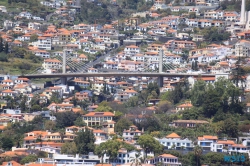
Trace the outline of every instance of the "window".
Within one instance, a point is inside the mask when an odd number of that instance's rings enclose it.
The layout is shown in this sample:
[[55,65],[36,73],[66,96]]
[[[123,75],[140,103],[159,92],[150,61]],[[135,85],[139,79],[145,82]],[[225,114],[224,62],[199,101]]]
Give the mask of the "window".
[[84,117],[84,120],[87,120],[87,117]]

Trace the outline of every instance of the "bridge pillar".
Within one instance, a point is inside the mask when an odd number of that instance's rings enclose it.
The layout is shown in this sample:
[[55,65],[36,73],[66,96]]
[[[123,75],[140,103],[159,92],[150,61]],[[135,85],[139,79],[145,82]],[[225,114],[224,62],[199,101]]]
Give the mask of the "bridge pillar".
[[163,71],[163,55],[164,53],[162,48],[159,52],[159,73],[162,73]]
[[163,83],[164,77],[162,76],[158,76],[158,82],[157,82],[159,87],[163,87],[164,81]]
[[62,73],[65,74],[66,72],[66,53],[64,49],[63,51],[63,58],[62,69]]
[[60,78],[61,82],[62,85],[66,85],[67,83],[67,77],[62,77]]

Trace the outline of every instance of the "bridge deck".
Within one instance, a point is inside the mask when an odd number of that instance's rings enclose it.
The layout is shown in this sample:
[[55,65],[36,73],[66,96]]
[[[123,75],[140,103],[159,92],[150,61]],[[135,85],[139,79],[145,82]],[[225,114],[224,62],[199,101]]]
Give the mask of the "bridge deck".
[[45,74],[36,74],[22,75],[18,77],[21,78],[52,78],[71,77],[99,77],[122,76],[136,76],[153,77],[191,77],[189,76],[196,77],[200,77],[198,76],[205,77],[215,77],[215,74],[209,74],[191,73],[157,73],[139,72],[109,72],[107,73],[68,73],[62,74],[64,73]]

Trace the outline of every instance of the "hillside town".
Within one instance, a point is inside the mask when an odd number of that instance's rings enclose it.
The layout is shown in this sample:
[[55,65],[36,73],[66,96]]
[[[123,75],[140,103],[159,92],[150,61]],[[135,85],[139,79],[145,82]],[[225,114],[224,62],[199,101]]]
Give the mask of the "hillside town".
[[[203,166],[250,165],[250,39],[250,14],[248,1],[186,0],[125,1],[71,0],[3,0],[0,4],[0,165],[5,166],[73,166],[77,165],[106,166],[159,166]],[[70,74],[90,74],[75,77]],[[68,75],[68,78],[59,78],[60,74]]]

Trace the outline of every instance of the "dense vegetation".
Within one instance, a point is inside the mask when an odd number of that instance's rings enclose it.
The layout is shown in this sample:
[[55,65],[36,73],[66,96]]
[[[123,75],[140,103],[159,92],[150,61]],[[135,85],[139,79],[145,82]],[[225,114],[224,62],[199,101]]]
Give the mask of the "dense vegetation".
[[52,12],[53,12],[53,10],[41,4],[39,0],[8,0],[8,7],[19,7],[21,9],[25,8],[29,13],[30,11],[32,15],[33,13],[33,15],[41,17],[45,19],[48,14]]

